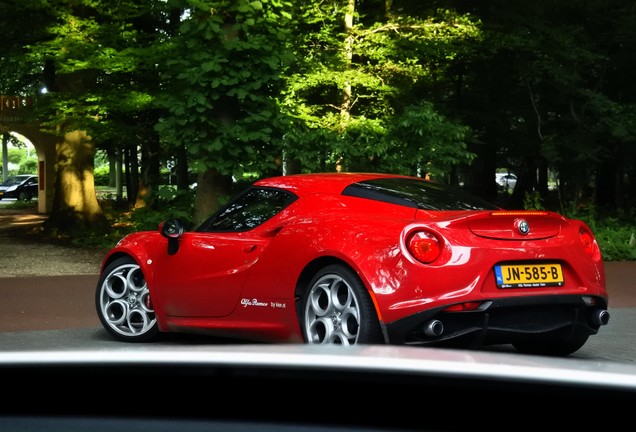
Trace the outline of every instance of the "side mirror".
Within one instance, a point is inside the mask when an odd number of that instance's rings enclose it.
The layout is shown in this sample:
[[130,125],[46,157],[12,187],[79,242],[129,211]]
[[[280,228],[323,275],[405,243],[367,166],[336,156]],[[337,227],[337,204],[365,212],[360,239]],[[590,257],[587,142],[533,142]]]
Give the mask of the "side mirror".
[[183,223],[178,219],[170,219],[165,221],[160,224],[160,234],[168,239],[168,249],[167,251],[170,256],[178,252],[179,246],[179,242],[184,230]]

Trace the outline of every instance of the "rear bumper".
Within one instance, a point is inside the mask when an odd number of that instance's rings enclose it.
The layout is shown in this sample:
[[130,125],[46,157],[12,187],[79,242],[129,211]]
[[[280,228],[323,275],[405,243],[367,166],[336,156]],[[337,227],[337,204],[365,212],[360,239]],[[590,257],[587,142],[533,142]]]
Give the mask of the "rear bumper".
[[601,326],[607,324],[609,317],[606,298],[580,295],[556,295],[509,298],[483,301],[477,310],[454,312],[445,311],[450,305],[428,310],[393,322],[385,325],[387,342],[393,344],[474,347],[497,344],[506,344],[531,337],[556,333],[573,329],[591,335],[596,334]]

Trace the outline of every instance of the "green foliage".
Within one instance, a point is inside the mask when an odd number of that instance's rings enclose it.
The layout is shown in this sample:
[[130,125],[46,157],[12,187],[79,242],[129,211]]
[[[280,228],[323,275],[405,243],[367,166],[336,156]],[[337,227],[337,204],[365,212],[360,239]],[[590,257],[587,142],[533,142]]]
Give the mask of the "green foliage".
[[191,168],[196,172],[214,169],[222,174],[240,176],[248,164],[248,170],[268,170],[275,166],[274,160],[279,154],[277,142],[282,136],[283,119],[277,107],[277,98],[286,66],[291,61],[285,46],[289,36],[287,25],[290,16],[290,2],[275,0],[256,1],[219,1],[213,2],[187,1],[189,15],[181,21],[178,35],[172,39],[172,57],[167,60],[165,74],[167,91],[162,101],[167,113],[156,126],[165,143],[175,147],[184,145],[193,163]]
[[524,201],[523,208],[527,210],[544,210],[545,208],[543,204],[543,200],[541,196],[536,190],[531,193],[526,192],[524,196]]
[[110,169],[108,165],[102,165],[94,167],[94,181],[96,186],[108,186],[110,179]]
[[17,210],[29,209],[30,210],[37,211],[37,199],[32,199],[34,200],[25,201],[21,201],[17,200],[3,207],[8,209]]
[[415,173],[420,172],[427,173],[433,178],[442,179],[451,172],[452,167],[462,164],[470,164],[475,155],[468,151],[466,143],[472,134],[469,128],[457,122],[451,121],[436,111],[435,107],[430,102],[422,102],[418,104],[407,107],[402,114],[396,117],[391,126],[389,134],[390,142],[386,149],[387,157],[392,170]]
[[567,216],[575,219],[579,219],[585,222],[594,233],[602,253],[604,261],[631,261],[636,260],[636,215],[633,209],[628,212],[619,211],[617,212],[599,212],[594,205],[589,204],[580,206],[575,209],[571,209],[566,212]]
[[180,218],[188,229],[193,226],[192,220],[194,197],[194,191],[180,191],[167,186],[160,189],[157,193],[158,206],[156,208],[143,207],[132,210],[122,207],[121,203],[111,199],[104,199],[99,202],[109,223],[109,228],[103,231],[95,230],[86,230],[76,233],[68,240],[76,246],[85,247],[94,247],[109,248],[115,245],[117,241],[127,234],[138,231],[157,230],[160,222],[170,218]]
[[19,165],[21,161],[25,158],[26,151],[24,149],[18,148],[10,148],[8,151],[8,162],[17,165]]
[[37,173],[38,169],[38,162],[36,158],[30,158],[25,160],[20,164],[20,168],[18,171],[19,174],[32,174]]
[[[458,120],[447,118],[433,102],[427,102],[426,83],[433,76],[432,69],[439,71],[439,60],[453,58],[461,47],[460,41],[479,37],[478,23],[467,15],[426,9],[424,14],[421,7],[386,15],[378,14],[377,6],[366,8],[364,4],[357,5],[355,24],[348,35],[342,31],[346,2],[328,3],[306,1],[296,3],[296,37],[293,46],[297,61],[290,69],[282,107],[293,122],[285,136],[283,148],[286,155],[301,162],[306,170],[331,170],[338,166],[345,170],[372,170],[410,173],[425,172],[441,178],[458,164],[469,164],[475,156],[467,150],[467,142],[471,137],[470,130]],[[342,94],[351,87],[351,100],[347,100]]]
[[604,260],[609,261],[632,261],[636,260],[636,224],[630,222],[625,225],[625,221],[621,221],[611,218],[596,223],[597,227],[595,233]]
[[[425,174],[444,180],[458,173],[468,179],[487,178],[498,167],[558,173],[559,208],[604,200],[611,206],[635,207],[633,180],[636,176],[636,81],[632,77],[636,61],[636,17],[632,0],[615,0],[609,9],[604,1],[567,1],[498,2],[430,1],[356,1],[352,12],[346,0],[172,0],[152,2],[88,0],[0,0],[1,10],[12,11],[0,19],[1,94],[35,95],[44,84],[50,91],[37,97],[35,115],[53,133],[84,128],[99,148],[139,163],[139,173],[146,173],[148,154],[165,161],[174,160],[177,149],[186,148],[190,173],[211,168],[240,179],[246,172],[258,177],[281,170],[280,159],[300,162],[301,171],[370,170]],[[544,186],[528,181],[514,198],[527,208],[540,208],[547,200]],[[352,27],[345,27],[345,14],[353,12]],[[96,181],[103,184],[105,171],[97,170]]]
[[164,186],[156,192],[157,206],[152,208],[148,207],[137,208],[130,212],[128,220],[130,229],[134,231],[153,230],[157,229],[160,222],[170,218],[180,218],[186,227],[192,227],[193,221],[194,192],[178,190],[174,187]]
[[[27,148],[24,144],[17,141],[12,141],[13,146],[8,148],[7,162],[15,167],[9,167],[8,175],[25,174],[32,174],[37,173],[38,167],[38,160],[36,152],[33,148]],[[0,165],[0,173],[2,173],[2,168]],[[2,155],[0,153],[0,160]]]

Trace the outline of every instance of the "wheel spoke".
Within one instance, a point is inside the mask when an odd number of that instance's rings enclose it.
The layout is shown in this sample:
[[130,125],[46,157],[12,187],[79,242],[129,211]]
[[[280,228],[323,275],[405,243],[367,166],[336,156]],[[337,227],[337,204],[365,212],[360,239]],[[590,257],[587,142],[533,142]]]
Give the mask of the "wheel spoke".
[[113,269],[104,279],[101,285],[99,300],[100,313],[106,325],[119,334],[126,336],[142,335],[155,327],[156,319],[146,281],[139,266],[135,264],[124,264]]
[[337,274],[327,274],[322,277],[311,287],[304,315],[306,332],[306,336],[309,343],[318,344],[333,344],[350,345],[356,343],[358,335],[360,311],[355,299],[355,295],[349,283]]

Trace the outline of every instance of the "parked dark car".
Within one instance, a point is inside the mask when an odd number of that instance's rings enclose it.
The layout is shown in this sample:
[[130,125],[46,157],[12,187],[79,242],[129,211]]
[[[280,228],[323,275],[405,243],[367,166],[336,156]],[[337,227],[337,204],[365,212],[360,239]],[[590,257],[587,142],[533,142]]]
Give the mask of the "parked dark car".
[[0,185],[0,200],[10,198],[16,199],[22,201],[27,201],[38,196],[38,175],[23,174],[25,175],[16,175],[9,178],[5,182]]

